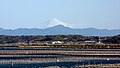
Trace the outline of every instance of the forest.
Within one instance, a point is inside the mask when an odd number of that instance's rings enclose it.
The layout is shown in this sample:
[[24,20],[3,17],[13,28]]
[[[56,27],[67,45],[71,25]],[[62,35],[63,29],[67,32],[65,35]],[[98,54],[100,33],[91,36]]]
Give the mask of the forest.
[[0,44],[4,44],[17,43],[29,43],[27,44],[32,43],[42,42],[49,41],[58,41],[71,42],[69,41],[74,42],[79,42],[88,41],[92,41],[99,42],[100,41],[105,44],[120,44],[120,35],[112,36],[106,36],[102,37],[96,36],[89,36],[75,35],[44,35],[46,36],[39,35],[31,36],[33,35],[29,36],[14,36],[0,35]]

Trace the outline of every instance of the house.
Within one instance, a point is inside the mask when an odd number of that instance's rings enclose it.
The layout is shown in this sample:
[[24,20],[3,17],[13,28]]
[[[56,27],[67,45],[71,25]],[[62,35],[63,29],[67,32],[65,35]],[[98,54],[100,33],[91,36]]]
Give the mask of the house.
[[88,44],[96,44],[96,41],[86,41],[83,43]]
[[64,42],[58,41],[53,41],[52,44],[62,44]]

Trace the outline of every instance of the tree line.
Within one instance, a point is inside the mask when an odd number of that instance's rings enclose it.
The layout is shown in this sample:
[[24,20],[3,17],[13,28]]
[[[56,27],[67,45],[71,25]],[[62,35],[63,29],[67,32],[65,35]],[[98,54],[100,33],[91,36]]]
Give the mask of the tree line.
[[31,43],[29,42],[34,43],[48,41],[61,41],[70,42],[70,41],[74,42],[89,41],[94,41],[99,42],[100,41],[105,44],[120,44],[120,35],[112,36],[106,36],[102,37],[96,36],[89,36],[75,35],[46,35],[44,36],[40,35],[36,36],[38,35],[34,36],[33,35],[27,36],[22,35],[24,36],[12,36],[4,35],[0,35],[0,44],[4,44],[17,43],[22,43],[20,42],[25,43]]

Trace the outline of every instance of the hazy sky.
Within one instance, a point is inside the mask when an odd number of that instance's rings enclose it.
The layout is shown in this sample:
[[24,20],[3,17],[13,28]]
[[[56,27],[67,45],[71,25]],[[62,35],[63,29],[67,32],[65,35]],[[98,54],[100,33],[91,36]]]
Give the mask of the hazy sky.
[[3,28],[11,29],[22,28],[46,28],[51,20],[58,19],[62,20],[62,22],[64,22],[73,28],[86,28],[90,27],[104,29],[120,29],[120,0],[0,0],[0,27]]

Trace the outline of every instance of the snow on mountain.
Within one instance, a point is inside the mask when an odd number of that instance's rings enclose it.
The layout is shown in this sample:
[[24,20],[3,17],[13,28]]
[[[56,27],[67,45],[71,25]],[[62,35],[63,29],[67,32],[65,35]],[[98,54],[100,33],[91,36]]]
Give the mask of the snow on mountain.
[[71,27],[70,24],[66,23],[63,21],[59,19],[55,18],[54,18],[49,22],[47,27],[53,27],[58,25],[62,25],[66,27]]

